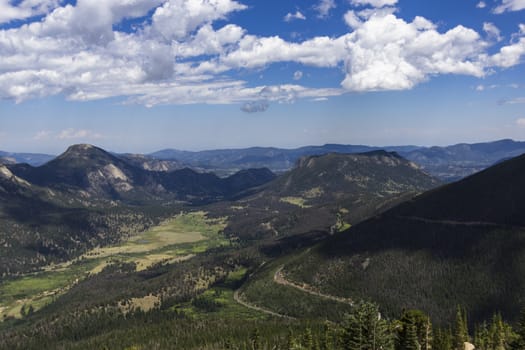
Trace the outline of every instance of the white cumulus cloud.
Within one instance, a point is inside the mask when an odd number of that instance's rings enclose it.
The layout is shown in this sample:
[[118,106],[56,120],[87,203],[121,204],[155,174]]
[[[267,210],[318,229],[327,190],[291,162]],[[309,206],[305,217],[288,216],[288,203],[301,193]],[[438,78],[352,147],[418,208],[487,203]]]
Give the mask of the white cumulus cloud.
[[60,131],[56,137],[61,140],[71,140],[75,139],[79,140],[86,139],[98,139],[103,138],[101,134],[90,130],[84,129],[76,129],[71,128]]
[[301,71],[295,71],[293,77],[294,80],[300,80],[303,76],[303,72]]
[[476,7],[480,9],[482,9],[486,7],[487,6],[485,2],[483,1],[481,1],[477,3]]
[[516,125],[520,127],[525,127],[525,118],[520,118],[516,120]]
[[314,7],[315,9],[318,13],[318,17],[323,18],[327,18],[329,15],[332,9],[336,8],[336,5],[334,0],[320,0],[318,4]]
[[480,77],[484,75],[484,66],[482,61],[484,57],[484,45],[478,33],[462,26],[458,26],[444,33],[440,33],[435,29],[433,24],[424,18],[418,17],[411,22],[407,22],[390,13],[386,15],[373,15],[357,27],[352,34],[348,35],[345,40],[346,51],[345,66],[346,76],[342,83],[343,88],[354,91],[397,90],[409,89],[426,80],[432,75],[443,74],[460,74]]
[[157,8],[152,18],[152,30],[159,33],[167,41],[183,39],[204,23],[210,23],[216,20],[225,18],[226,15],[232,12],[246,9],[246,6],[236,1],[230,0],[204,0],[198,1],[176,0],[171,0],[166,2],[160,7]]
[[379,8],[387,6],[393,6],[397,4],[398,0],[350,0],[350,3],[355,6],[364,6],[368,5],[377,8]]
[[486,33],[489,38],[497,41],[501,41],[502,39],[500,30],[492,23],[488,22],[485,22],[483,25],[483,29]]
[[53,9],[59,6],[60,0],[25,0],[19,1],[15,6],[14,1],[6,0],[0,0],[0,23],[4,23],[12,21],[26,19],[35,16],[47,14]]
[[499,52],[491,57],[489,61],[491,65],[504,68],[508,68],[516,65],[520,63],[524,55],[525,57],[525,37],[521,37],[517,42],[501,48]]
[[[74,4],[28,0],[18,4],[56,4],[47,8],[45,16],[10,29],[0,29],[0,98],[21,102],[28,99],[60,94],[71,100],[82,101],[124,96],[126,102],[146,105],[204,103],[218,104],[237,103],[242,105],[255,101],[266,101],[270,103],[289,103],[302,98],[317,100],[353,91],[398,90],[409,89],[437,75],[457,74],[481,77],[497,69],[503,69],[520,64],[525,54],[525,25],[521,25],[508,44],[499,43],[495,54],[489,54],[489,48],[497,42],[486,38],[501,38],[498,28],[489,22],[483,26],[487,36],[460,25],[442,32],[437,25],[424,17],[416,17],[410,21],[397,16],[393,1],[354,1],[366,7],[346,12],[344,19],[350,30],[338,36],[316,36],[303,40],[289,41],[280,36],[251,35],[245,28],[227,21],[230,15],[247,8],[238,0],[79,0]],[[281,61],[342,72],[340,86],[319,87],[315,88],[281,83],[269,86],[255,86],[244,80],[242,70],[262,70]],[[116,29],[123,20],[130,18],[140,19],[149,16],[134,28],[123,32]],[[335,6],[335,0],[316,2],[318,13],[326,17]],[[77,130],[69,130],[60,135],[65,138],[75,135],[79,137],[96,137]],[[302,76],[303,67],[282,77],[285,81],[292,74],[297,83]],[[15,6],[0,0],[0,6]]]
[[289,22],[295,20],[306,20],[306,16],[299,11],[294,12],[296,13],[289,13],[284,17],[284,21]]
[[502,0],[500,5],[497,6],[493,11],[494,13],[499,14],[509,11],[519,11],[525,9],[525,0]]

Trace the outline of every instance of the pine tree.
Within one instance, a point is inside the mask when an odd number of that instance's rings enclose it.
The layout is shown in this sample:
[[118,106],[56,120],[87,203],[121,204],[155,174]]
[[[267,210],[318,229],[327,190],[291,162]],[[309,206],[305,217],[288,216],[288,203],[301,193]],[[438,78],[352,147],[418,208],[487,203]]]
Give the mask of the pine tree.
[[351,313],[346,315],[344,324],[343,347],[346,350],[360,350],[364,349],[371,350],[391,350],[394,348],[393,343],[393,335],[388,322],[382,318],[377,305],[373,303],[365,302],[361,302],[356,305]]
[[[417,344],[417,348],[423,350],[432,350],[432,325],[428,316],[420,310],[408,310],[404,312],[399,321],[398,334],[398,348],[402,342],[406,345],[403,346],[410,346],[407,344]],[[411,338],[413,337],[411,328],[413,325],[416,337],[415,341],[407,338],[407,336]],[[409,345],[412,347],[415,345]]]
[[399,340],[399,350],[420,350],[420,343],[419,345],[415,324],[410,322],[403,325],[403,329],[400,333]]
[[321,336],[320,343],[320,349],[323,350],[330,350],[334,347],[333,346],[331,339],[331,331],[330,326],[328,322],[325,322]]
[[426,316],[426,319],[424,323],[420,333],[419,332],[419,337],[422,350],[432,350],[432,342],[433,338],[432,325],[430,319],[430,317]]
[[292,330],[293,329],[289,328],[288,329],[287,339],[286,350],[293,350],[295,347],[295,342]]
[[224,349],[233,349],[233,339],[230,337],[228,337],[224,342]]
[[514,350],[518,350],[525,349],[525,309],[524,307],[521,311],[519,320],[517,326],[516,332],[517,336],[515,341],[512,344],[512,349]]
[[482,324],[476,327],[474,339],[474,344],[478,350],[490,350],[489,345],[490,344],[488,327],[485,321]]
[[253,331],[251,335],[250,339],[252,346],[252,350],[259,350],[260,348],[260,333],[258,328],[256,327]]
[[466,311],[462,307],[458,305],[457,309],[456,318],[455,330],[454,335],[454,348],[457,350],[464,350],[464,343],[471,341],[468,333],[468,329]]
[[451,329],[437,329],[433,338],[433,350],[451,350],[452,348],[452,334],[450,330]]
[[303,336],[303,345],[304,349],[308,350],[312,350],[313,348],[313,338],[312,334],[311,329],[310,327],[307,327]]
[[494,350],[505,350],[505,331],[502,319],[501,314],[498,313],[493,316],[493,319],[491,329],[491,335],[493,347]]

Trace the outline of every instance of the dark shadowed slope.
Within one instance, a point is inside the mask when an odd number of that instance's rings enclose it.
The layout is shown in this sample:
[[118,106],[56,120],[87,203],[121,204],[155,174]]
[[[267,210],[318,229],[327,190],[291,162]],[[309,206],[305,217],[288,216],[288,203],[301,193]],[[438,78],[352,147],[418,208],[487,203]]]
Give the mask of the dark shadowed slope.
[[452,318],[457,304],[465,305],[471,312],[472,318],[479,320],[498,310],[513,318],[517,317],[517,312],[524,303],[522,296],[525,292],[525,185],[525,155],[499,164],[459,182],[435,189],[400,205],[341,234],[334,237],[313,251],[310,255],[286,268],[295,280],[308,282],[326,293],[355,298],[366,298],[378,301],[391,311],[396,312],[405,308],[420,308],[428,312],[439,322]]

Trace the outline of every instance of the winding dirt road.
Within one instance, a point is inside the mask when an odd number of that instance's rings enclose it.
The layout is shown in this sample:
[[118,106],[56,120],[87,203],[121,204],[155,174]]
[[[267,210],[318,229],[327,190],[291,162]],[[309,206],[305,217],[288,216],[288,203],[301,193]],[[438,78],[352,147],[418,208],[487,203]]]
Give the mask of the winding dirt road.
[[318,297],[343,303],[350,305],[354,305],[353,304],[352,300],[348,298],[338,297],[321,293],[312,289],[313,288],[305,284],[301,285],[295,283],[290,281],[285,278],[282,272],[284,265],[276,271],[273,278],[276,283],[287,286],[295,288],[301,291]]
[[250,309],[264,313],[270,315],[282,318],[291,319],[296,319],[293,317],[289,316],[280,314],[272,311],[268,309],[264,308],[258,306],[247,302],[240,297],[239,290],[235,290],[233,297],[236,302]]
[[507,227],[516,228],[520,228],[517,226],[511,226],[492,222],[474,221],[466,221],[444,220],[430,219],[421,217],[411,216],[397,216],[397,218],[413,221],[416,221],[426,223],[432,223],[445,225],[458,226],[482,226],[497,227],[501,227],[505,228]]

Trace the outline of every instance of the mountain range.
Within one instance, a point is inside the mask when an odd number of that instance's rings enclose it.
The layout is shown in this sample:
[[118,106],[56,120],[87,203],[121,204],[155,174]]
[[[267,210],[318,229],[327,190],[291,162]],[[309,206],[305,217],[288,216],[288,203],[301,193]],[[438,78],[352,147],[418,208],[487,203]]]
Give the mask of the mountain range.
[[[220,176],[228,176],[242,169],[259,168],[268,168],[276,173],[281,173],[292,169],[300,158],[306,156],[334,153],[360,153],[381,150],[396,152],[405,158],[416,163],[423,169],[432,175],[446,182],[454,181],[484,169],[500,161],[525,153],[525,142],[515,141],[506,139],[499,141],[469,144],[465,143],[442,147],[396,146],[379,147],[375,146],[328,144],[321,146],[307,146],[294,149],[286,149],[271,147],[256,147],[241,149],[224,149],[193,152],[170,149],[161,150],[147,155],[133,154],[114,154],[126,161],[146,170],[169,171],[189,167],[200,172],[212,171]],[[54,156],[46,155],[0,152],[0,163],[8,164],[19,163],[26,163],[36,166],[51,160]]]
[[[197,328],[201,339],[188,330],[193,348],[225,348],[226,341],[217,342],[215,321],[238,343],[247,348],[257,332],[245,327],[261,327],[264,337],[305,322],[320,331],[338,325],[360,300],[376,301],[387,319],[417,308],[437,326],[448,328],[460,305],[468,310],[470,322],[481,322],[501,311],[507,321],[517,321],[525,290],[525,179],[525,155],[507,158],[522,151],[522,143],[504,140],[488,144],[460,145],[437,149],[409,147],[390,151],[351,146],[328,145],[308,150],[323,154],[284,156],[274,148],[261,158],[246,154],[238,159],[241,150],[212,152],[224,175],[232,171],[233,158],[240,170],[229,177],[204,172],[204,162],[187,168],[192,159],[160,159],[150,155],[117,155],[91,145],[73,145],[59,156],[39,167],[21,163],[0,165],[0,303],[0,312],[5,321],[0,323],[0,348],[76,348],[100,348],[112,343],[111,348],[167,348],[157,341],[166,335],[176,349],[179,345],[169,333],[185,325]],[[466,174],[479,166],[488,168],[449,184],[431,175],[431,167],[452,174]],[[276,175],[267,168],[242,169],[243,164],[291,164],[293,168]],[[419,159],[419,164],[404,157],[403,153]],[[278,343],[284,346],[285,334],[280,333]],[[51,282],[55,289],[40,287]]]
[[226,178],[220,178],[210,173],[199,173],[187,168],[170,172],[145,170],[94,146],[88,145],[75,145],[68,148],[63,154],[41,166],[35,167],[25,164],[0,165],[0,276],[30,271],[43,265],[71,258],[86,250],[99,245],[105,245],[117,242],[131,233],[142,230],[161,221],[167,215],[172,215],[183,205],[193,205],[234,198],[252,193],[260,186],[274,179],[275,175],[267,169],[255,169],[243,170]]
[[190,166],[225,171],[234,171],[238,169],[254,167],[266,167],[277,173],[291,169],[300,158],[304,156],[332,153],[360,153],[381,150],[396,152],[405,158],[418,164],[423,169],[434,176],[448,182],[457,180],[486,168],[502,160],[511,158],[525,153],[525,143],[508,139],[491,142],[469,144],[463,143],[444,147],[392,146],[378,147],[374,146],[329,144],[321,146],[308,146],[295,149],[287,149],[258,147],[243,149],[233,149],[192,152],[167,149],[149,154],[155,158],[164,160],[175,159]]
[[5,165],[13,174],[29,183],[61,192],[66,192],[72,195],[77,199],[86,203],[92,200],[121,200],[131,202],[136,201],[163,200],[167,199],[194,202],[203,202],[233,197],[250,188],[258,186],[273,179],[275,175],[267,169],[254,169],[241,171],[227,178],[220,178],[210,173],[199,173],[187,168],[170,171],[154,171],[146,170],[126,160],[127,158],[118,157],[97,147],[89,145],[75,145],[68,148],[63,154],[41,166],[35,167],[25,164]]

